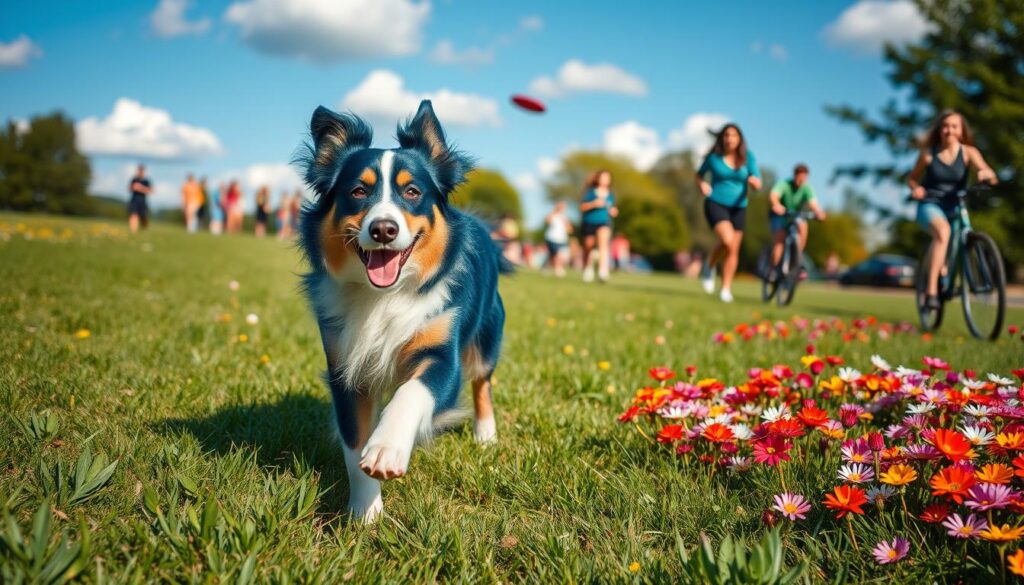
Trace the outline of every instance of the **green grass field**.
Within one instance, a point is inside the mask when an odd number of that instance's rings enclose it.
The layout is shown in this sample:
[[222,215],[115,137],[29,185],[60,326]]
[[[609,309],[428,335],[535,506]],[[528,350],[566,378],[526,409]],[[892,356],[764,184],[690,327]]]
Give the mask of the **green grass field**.
[[[85,582],[237,582],[612,581],[677,581],[682,568],[676,537],[692,550],[702,530],[715,542],[731,534],[753,543],[764,533],[760,520],[774,490],[751,490],[729,479],[692,473],[616,419],[654,365],[699,365],[701,375],[742,382],[748,367],[799,362],[804,339],[714,345],[712,333],[758,318],[875,316],[887,320],[913,319],[911,296],[845,292],[812,284],[799,290],[792,309],[762,306],[754,282],[738,285],[737,302],[727,307],[701,293],[696,282],[665,276],[624,276],[603,287],[527,273],[502,280],[501,289],[508,312],[505,348],[495,387],[499,445],[484,450],[473,442],[468,424],[414,452],[409,475],[384,485],[385,516],[371,528],[349,524],[343,515],[347,487],[327,390],[319,379],[324,363],[316,326],[297,290],[301,258],[291,243],[242,237],[190,236],[164,225],[134,238],[121,226],[51,218],[0,216],[0,349],[0,462],[2,582],[60,577],[76,572]],[[947,539],[913,553],[915,561],[884,569],[870,561],[870,545],[859,552],[829,546],[845,528],[820,509],[820,494],[836,482],[823,472],[791,480],[817,505],[813,515],[783,535],[787,565],[808,561],[810,581],[980,582],[992,576],[979,566],[997,566],[992,546],[971,548],[969,562]],[[875,352],[896,363],[919,366],[922,355],[939,355],[956,366],[1003,373],[1024,364],[1024,344],[1019,340],[985,343],[968,338],[956,304],[942,332],[928,342],[915,335],[847,344],[831,336],[818,348],[864,368]],[[871,545],[889,533],[869,519],[861,524]],[[258,325],[246,323],[248,313],[259,315]],[[1024,324],[1019,309],[1010,321]],[[60,535],[75,545],[65,551]]]

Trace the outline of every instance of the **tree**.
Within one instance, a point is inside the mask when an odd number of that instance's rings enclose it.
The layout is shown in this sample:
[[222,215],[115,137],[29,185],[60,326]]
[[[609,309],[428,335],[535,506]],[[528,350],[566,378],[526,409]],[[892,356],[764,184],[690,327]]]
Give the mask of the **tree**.
[[25,129],[9,121],[6,128],[0,129],[0,207],[25,211],[82,214],[90,211],[91,201],[86,194],[91,175],[89,160],[76,149],[74,123],[59,112],[48,115],[34,117]]
[[658,268],[671,268],[674,253],[689,246],[689,233],[683,211],[679,208],[671,191],[650,175],[637,170],[628,160],[598,152],[575,151],[566,155],[561,162],[560,168],[545,185],[551,201],[562,199],[577,203],[581,197],[587,181],[596,170],[608,170],[614,179],[612,189],[616,196],[620,214],[616,221],[616,229],[622,232],[630,241],[632,251],[645,256]]
[[711,250],[717,243],[717,239],[705,220],[703,212],[704,197],[695,183],[696,168],[694,154],[689,151],[666,153],[648,173],[662,185],[673,192],[679,208],[686,210],[685,217],[693,246],[706,252]]
[[867,257],[867,252],[862,233],[862,221],[860,215],[842,211],[830,211],[826,220],[809,226],[807,246],[805,252],[818,267],[824,266],[828,258],[832,253],[836,253],[843,264],[852,265]]
[[476,169],[469,174],[466,182],[462,185],[452,194],[451,199],[456,206],[469,210],[477,214],[485,220],[496,221],[506,215],[510,215],[517,220],[522,220],[522,208],[518,191],[512,186],[500,172],[486,169]]
[[[875,118],[863,110],[847,105],[827,107],[827,111],[842,121],[857,125],[869,142],[881,142],[889,149],[897,163],[879,165],[853,164],[837,169],[837,176],[873,177],[877,180],[903,181],[913,162],[921,133],[937,113],[949,109],[960,111],[973,127],[979,147],[1004,181],[1002,188],[971,201],[971,207],[997,220],[994,231],[1005,236],[998,242],[1007,261],[1018,266],[1024,263],[1024,248],[1004,235],[1024,232],[1024,214],[1004,212],[1024,207],[1024,189],[1017,180],[1024,172],[1024,13],[1024,3],[1014,0],[914,0],[931,29],[920,42],[901,47],[887,46],[884,59],[891,65],[889,80],[904,99],[892,99]],[[997,208],[1005,211],[995,216],[985,211]]]

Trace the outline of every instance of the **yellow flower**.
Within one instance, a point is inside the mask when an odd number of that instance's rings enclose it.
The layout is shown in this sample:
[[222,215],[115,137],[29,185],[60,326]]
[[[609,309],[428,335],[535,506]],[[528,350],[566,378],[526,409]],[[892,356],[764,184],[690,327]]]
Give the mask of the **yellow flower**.
[[601,371],[606,371],[610,370],[611,366],[610,362],[606,360],[601,360],[603,361],[598,361],[597,364],[598,369],[603,370]]
[[239,334],[238,339],[239,343],[245,343],[249,340],[247,335],[243,333],[244,334]]
[[1020,576],[1024,576],[1024,550],[1018,549],[1014,554],[1007,556],[1008,565],[1011,572]]
[[556,318],[550,317],[546,319],[546,323],[548,327],[552,327],[556,326],[557,322]]
[[995,542],[1008,542],[1019,539],[1024,533],[1024,526],[1015,527],[1011,528],[1007,523],[1001,526],[995,524],[988,528],[977,533],[984,539]]
[[613,385],[608,385],[606,388],[606,392],[609,394],[614,394],[616,391],[616,387]]
[[801,362],[804,367],[808,367],[814,363],[822,360],[818,356],[814,355],[807,355],[800,358]]
[[635,573],[639,572],[641,566],[639,562],[634,561],[628,567],[630,572]]
[[900,486],[908,484],[914,481],[918,476],[916,470],[908,465],[902,464],[896,464],[891,466],[888,470],[880,475],[880,482],[895,486]]
[[566,355],[572,355],[575,353],[575,349],[572,345],[568,344],[562,348],[562,352]]
[[88,329],[80,329],[74,334],[76,338],[81,339],[85,339],[91,337],[91,333]]
[[996,436],[996,440],[999,446],[1008,450],[1019,450],[1024,449],[1024,433],[1016,432],[1014,433],[1001,433]]
[[819,384],[819,389],[832,391],[833,392],[841,392],[845,386],[845,383],[838,376],[834,375],[827,380],[822,380]]

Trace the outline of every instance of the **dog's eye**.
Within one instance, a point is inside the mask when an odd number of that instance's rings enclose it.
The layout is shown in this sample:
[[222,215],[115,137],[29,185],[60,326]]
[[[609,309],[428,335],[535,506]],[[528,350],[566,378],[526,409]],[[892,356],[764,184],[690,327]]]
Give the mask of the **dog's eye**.
[[409,187],[404,191],[403,195],[406,199],[413,200],[419,198],[421,194],[419,190],[414,187]]
[[363,199],[367,197],[367,193],[366,189],[360,186],[355,188],[351,193],[352,197],[358,199]]

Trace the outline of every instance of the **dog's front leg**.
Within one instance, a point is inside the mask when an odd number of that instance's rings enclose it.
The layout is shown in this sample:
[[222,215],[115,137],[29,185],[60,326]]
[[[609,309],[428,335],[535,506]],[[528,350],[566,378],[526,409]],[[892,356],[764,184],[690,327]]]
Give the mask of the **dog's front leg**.
[[400,386],[382,413],[378,425],[371,435],[363,451],[360,466],[365,473],[376,480],[383,480],[401,477],[406,473],[411,454],[418,437],[429,435],[436,401],[433,394],[420,378],[414,378]]

